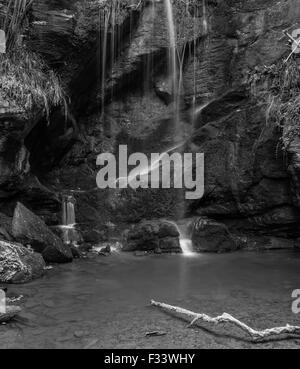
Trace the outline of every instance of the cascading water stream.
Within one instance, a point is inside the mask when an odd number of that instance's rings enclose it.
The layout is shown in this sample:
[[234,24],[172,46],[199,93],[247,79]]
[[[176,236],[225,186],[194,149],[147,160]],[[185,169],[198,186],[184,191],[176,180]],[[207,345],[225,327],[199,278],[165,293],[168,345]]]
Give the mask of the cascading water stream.
[[195,256],[196,254],[193,250],[193,244],[191,240],[187,238],[180,237],[180,244],[182,251],[185,256]]
[[177,59],[176,55],[177,51],[176,35],[174,19],[173,12],[173,8],[171,0],[165,0],[167,15],[167,19],[169,35],[170,42],[169,57],[169,69],[170,75],[172,79],[172,87],[175,103],[177,100],[178,96],[178,92],[177,69]]
[[[109,23],[112,9],[104,10],[104,11],[100,13],[100,19],[103,20],[104,28],[103,33],[102,31],[103,38],[101,41],[101,47],[100,49],[102,50],[101,54],[101,62],[102,66],[101,75],[101,102],[102,116],[104,116],[105,99],[106,79],[107,57],[107,53],[108,37]],[[102,23],[101,21],[100,24]]]
[[179,224],[173,221],[167,221],[170,223],[174,225],[177,229],[180,235],[180,246],[182,250],[183,255],[186,256],[191,257],[199,255],[194,251],[193,247],[193,243],[191,239],[188,237],[187,233],[186,228],[183,224]]
[[[181,32],[176,26],[174,14],[174,8],[172,0],[163,0],[165,4],[169,41],[168,64],[168,78],[169,78],[174,107],[174,146],[162,154],[157,161],[142,169],[140,168],[127,177],[121,177],[116,180],[116,185],[122,188],[129,184],[138,174],[142,180],[144,177],[147,181],[149,173],[155,172],[159,168],[161,159],[167,154],[176,150],[181,150],[187,140],[180,125],[180,108],[181,90],[183,78],[183,68],[186,51],[186,46],[180,47],[177,44],[177,31]],[[105,78],[107,70],[107,59],[108,35],[110,24],[112,28],[111,53],[111,64],[113,65],[115,54],[114,41],[115,15],[115,0],[113,0],[110,7],[102,12],[101,16],[103,27],[101,34],[102,36],[101,44],[102,56],[101,65],[102,69],[101,73],[102,77],[101,84],[102,106],[102,116],[104,113],[104,108],[105,102],[104,97],[106,88],[105,83]],[[177,223],[176,226],[180,234],[180,244],[184,255],[194,255],[192,242],[180,226]],[[177,219],[182,219],[185,214],[185,202],[182,194],[178,192],[177,198],[178,208],[176,214]],[[194,120],[196,116],[205,106],[196,107],[196,100],[194,97],[193,110]],[[204,16],[203,27],[206,28],[206,4],[204,1],[203,6],[203,12]],[[155,5],[153,1],[152,5],[153,19],[155,14]],[[194,84],[196,84],[196,79],[194,75]],[[149,68],[151,60],[148,60]],[[147,71],[147,80],[149,72]],[[196,71],[193,73],[196,75]],[[195,95],[196,91],[194,87]]]
[[181,61],[178,64],[178,59],[182,59],[178,51],[177,44],[177,34],[176,27],[174,19],[173,10],[172,0],[165,0],[165,4],[167,16],[167,21],[169,37],[169,59],[168,63],[169,75],[171,82],[171,87],[173,96],[174,104],[174,143],[176,144],[182,140],[182,133],[180,127],[180,99],[182,79],[182,69],[183,65]]
[[66,196],[63,198],[62,207],[62,221],[63,225],[59,227],[62,229],[63,235],[63,239],[64,243],[68,244],[75,243],[78,238],[77,232],[75,228],[76,223],[75,208],[75,200],[73,196]]
[[[165,0],[165,4],[167,17],[167,22],[169,37],[169,60],[168,64],[169,68],[169,78],[171,79],[171,83],[174,105],[174,127],[173,140],[174,144],[178,144],[178,143],[183,141],[184,137],[184,131],[180,121],[180,107],[181,91],[183,72],[183,64],[185,52],[185,46],[178,50],[177,43],[177,31],[175,22],[174,17],[174,9],[173,5],[172,0]],[[184,195],[183,191],[177,191],[177,199],[176,218],[180,218],[184,217],[185,211],[185,206]]]
[[[175,128],[174,143],[178,140],[182,141],[182,136],[180,128],[180,95],[181,91],[182,75],[183,63],[185,51],[185,46],[180,54],[178,51],[177,46],[177,36],[173,13],[173,9],[172,0],[165,0],[165,4],[166,8],[169,36],[170,41],[169,60],[169,73],[171,77],[172,83],[172,89],[174,98],[175,108],[174,121]],[[193,256],[197,254],[193,250],[193,245],[191,240],[186,236],[186,232],[178,224],[173,222],[180,234],[180,244],[182,251],[185,256]],[[177,54],[180,59],[179,67],[180,67],[178,74],[177,59]],[[184,216],[184,206],[180,212],[180,216]],[[184,201],[180,201],[183,199],[177,199],[184,204]]]
[[68,226],[74,225],[76,223],[75,218],[75,209],[74,200],[72,196],[67,196],[67,197],[63,199],[63,225]]

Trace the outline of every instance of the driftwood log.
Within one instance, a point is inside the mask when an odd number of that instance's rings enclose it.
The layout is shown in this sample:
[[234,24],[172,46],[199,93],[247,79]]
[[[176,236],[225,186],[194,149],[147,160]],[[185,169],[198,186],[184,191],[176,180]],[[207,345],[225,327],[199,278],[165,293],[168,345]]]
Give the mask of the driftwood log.
[[227,324],[232,325],[237,327],[247,334],[253,342],[264,341],[274,338],[280,336],[278,335],[287,336],[284,338],[299,336],[300,339],[300,326],[295,326],[287,325],[283,327],[276,327],[268,329],[262,330],[256,330],[250,327],[244,323],[235,318],[229,314],[225,313],[220,316],[215,317],[211,317],[205,314],[196,313],[192,311],[181,308],[152,300],[151,303],[152,306],[158,307],[165,311],[174,313],[179,314],[184,317],[191,321],[190,322],[189,326],[193,326],[197,323],[203,322],[215,325],[222,324]]
[[21,312],[21,308],[17,306],[7,306],[6,308],[6,312],[4,313],[0,313],[0,323],[5,323],[13,319]]

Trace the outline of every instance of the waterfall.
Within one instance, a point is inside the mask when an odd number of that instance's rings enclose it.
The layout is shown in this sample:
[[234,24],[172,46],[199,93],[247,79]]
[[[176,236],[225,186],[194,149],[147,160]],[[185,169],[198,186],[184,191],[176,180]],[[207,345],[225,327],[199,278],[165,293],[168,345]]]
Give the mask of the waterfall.
[[191,240],[187,238],[180,237],[180,244],[182,251],[185,256],[194,256],[196,254],[193,250],[193,245],[192,240]]
[[[174,143],[176,143],[182,139],[181,131],[180,126],[180,99],[182,80],[182,73],[183,63],[182,63],[185,51],[185,46],[183,49],[181,56],[179,52],[177,46],[177,34],[176,27],[174,19],[173,10],[172,0],[165,0],[165,4],[167,16],[167,21],[170,45],[169,48],[168,64],[169,74],[171,81],[172,92],[175,106],[174,111]],[[178,64],[178,59],[180,61]]]
[[67,226],[71,226],[75,225],[76,221],[75,214],[75,200],[73,196],[68,196],[63,199],[63,220],[62,218],[63,225]]
[[[165,0],[165,4],[167,17],[167,22],[169,37],[169,59],[168,63],[169,73],[169,78],[171,79],[171,83],[174,105],[174,127],[173,140],[174,144],[178,144],[178,142],[182,142],[184,137],[184,131],[180,121],[180,107],[181,91],[183,75],[183,65],[186,46],[184,46],[180,49],[178,49],[177,44],[177,31],[173,13],[174,9],[173,7],[172,0]],[[178,205],[176,211],[176,218],[182,218],[185,213],[185,204],[183,191],[179,192],[178,190],[177,197],[177,201]]]
[[173,8],[171,0],[165,0],[166,6],[167,15],[168,27],[170,41],[169,60],[169,69],[170,75],[172,78],[172,87],[175,100],[177,100],[178,92],[177,70],[176,53],[177,53],[176,40],[176,33],[174,20],[173,13]]
[[74,243],[78,240],[78,236],[77,232],[75,228],[76,223],[75,208],[75,201],[74,197],[69,195],[70,196],[67,196],[63,197],[62,208],[62,224],[63,224],[60,228],[62,229],[63,235],[63,239],[64,243],[69,244]]
[[168,222],[174,225],[177,229],[180,235],[180,245],[182,252],[184,256],[197,256],[198,254],[194,251],[193,247],[193,243],[191,239],[188,237],[186,227],[184,224],[179,224],[173,221],[169,221],[168,219]]
[[[108,34],[109,28],[109,24],[112,10],[112,6],[110,8],[102,10],[100,8],[100,15],[99,13],[100,23],[100,47],[101,53],[100,57],[101,63],[101,102],[102,116],[104,116],[105,98],[106,83],[107,61]],[[101,28],[102,23],[104,25],[104,29],[102,31]]]

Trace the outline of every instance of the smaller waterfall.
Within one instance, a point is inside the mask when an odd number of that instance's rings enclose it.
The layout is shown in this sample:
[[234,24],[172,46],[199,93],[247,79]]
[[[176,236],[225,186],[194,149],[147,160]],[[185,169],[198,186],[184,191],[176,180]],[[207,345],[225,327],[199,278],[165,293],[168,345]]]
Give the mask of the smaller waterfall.
[[184,255],[187,256],[195,256],[196,254],[193,250],[193,245],[192,240],[191,240],[187,238],[183,238],[181,235],[180,240],[180,245]]
[[65,226],[75,225],[76,221],[75,216],[75,200],[73,196],[67,196],[63,198],[63,217],[62,221]]
[[78,234],[75,228],[76,223],[75,208],[75,200],[73,196],[69,195],[63,197],[62,206],[62,221],[63,225],[59,227],[62,229],[63,233],[63,239],[64,243],[69,244],[75,244],[78,240]]

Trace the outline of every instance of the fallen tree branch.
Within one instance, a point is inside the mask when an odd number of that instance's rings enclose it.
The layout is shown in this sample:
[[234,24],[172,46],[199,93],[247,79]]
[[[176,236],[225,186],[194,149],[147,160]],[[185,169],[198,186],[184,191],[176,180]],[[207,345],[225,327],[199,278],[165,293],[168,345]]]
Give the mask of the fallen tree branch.
[[221,324],[230,324],[235,326],[239,328],[250,336],[251,340],[256,341],[263,341],[274,336],[283,335],[291,336],[298,335],[300,336],[300,326],[292,326],[287,324],[285,327],[277,327],[269,329],[263,330],[256,330],[250,327],[244,323],[235,318],[229,314],[225,313],[223,315],[216,317],[211,317],[205,314],[201,314],[197,313],[178,307],[158,302],[152,300],[151,303],[152,306],[158,307],[166,311],[175,313],[180,314],[191,320],[190,326],[192,326],[199,321],[216,325]]
[[21,312],[21,308],[17,306],[7,306],[6,308],[6,312],[4,313],[0,313],[0,323],[5,323],[13,319]]

